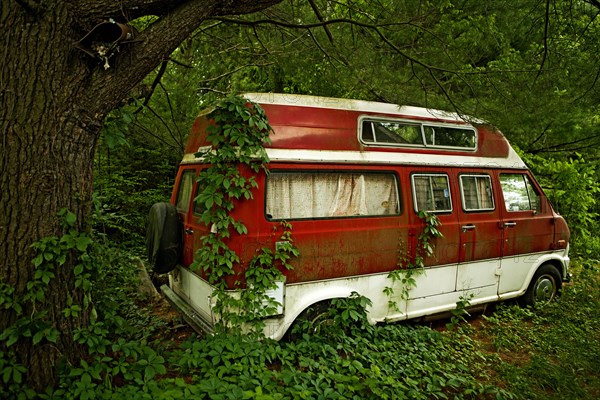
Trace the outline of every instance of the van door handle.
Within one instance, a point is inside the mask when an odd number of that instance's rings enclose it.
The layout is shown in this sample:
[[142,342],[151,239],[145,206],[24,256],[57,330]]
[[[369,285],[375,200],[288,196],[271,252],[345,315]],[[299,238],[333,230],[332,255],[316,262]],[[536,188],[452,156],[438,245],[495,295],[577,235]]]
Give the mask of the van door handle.
[[507,227],[513,227],[517,225],[517,224],[518,223],[510,221],[512,222],[505,222],[504,225],[505,229]]
[[470,230],[474,230],[476,227],[476,226],[472,224],[467,224],[469,225],[463,225],[461,228],[463,232],[466,232]]
[[186,228],[185,231],[186,234],[190,235],[194,233],[193,229],[189,228]]

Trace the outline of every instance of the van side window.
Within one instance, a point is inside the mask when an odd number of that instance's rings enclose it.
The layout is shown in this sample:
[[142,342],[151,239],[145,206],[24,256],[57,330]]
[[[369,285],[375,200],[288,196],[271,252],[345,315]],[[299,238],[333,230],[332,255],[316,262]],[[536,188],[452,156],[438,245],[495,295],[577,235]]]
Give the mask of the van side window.
[[501,174],[500,179],[505,205],[507,211],[528,211],[530,210],[541,211],[541,206],[540,195],[535,188],[527,176],[522,174]]
[[444,174],[412,174],[412,180],[413,194],[415,203],[416,211],[444,212],[448,212],[452,211],[452,206],[448,176]]
[[327,218],[361,216],[375,216],[398,215],[400,211],[400,207],[397,181],[393,173],[358,173],[336,172],[332,173],[310,172],[285,172],[271,171],[267,176],[266,203],[266,215],[269,220]]
[[424,131],[425,131],[426,143],[431,146],[442,147],[451,147],[471,149],[476,149],[476,135],[474,130],[469,129],[438,126],[425,126]]
[[466,211],[471,211],[494,210],[494,203],[492,189],[491,178],[486,175],[461,175],[460,180],[463,208]]
[[180,181],[177,196],[176,202],[176,206],[177,210],[184,213],[188,211],[191,197],[195,174],[195,170],[185,170],[182,175]]
[[371,119],[363,119],[360,125],[360,137],[361,141],[367,144],[378,144],[401,147],[442,148],[442,149],[462,151],[467,150],[475,150],[477,146],[477,131],[471,127],[465,126],[454,126],[421,124],[399,120]]
[[423,137],[420,125],[409,124],[390,121],[363,121],[363,140],[367,142],[373,142],[391,144],[412,144],[423,145]]

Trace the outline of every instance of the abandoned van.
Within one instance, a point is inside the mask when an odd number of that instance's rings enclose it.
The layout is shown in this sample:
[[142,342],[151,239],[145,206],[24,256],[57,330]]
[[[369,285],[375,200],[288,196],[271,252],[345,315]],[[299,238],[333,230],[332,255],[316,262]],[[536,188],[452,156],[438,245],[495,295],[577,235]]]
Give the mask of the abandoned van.
[[[363,101],[280,94],[247,94],[244,98],[262,107],[272,128],[271,142],[265,146],[269,168],[255,173],[256,189],[231,212],[234,219],[243,220],[247,233],[232,236],[230,246],[240,260],[237,269],[243,271],[259,248],[275,249],[282,244],[280,235],[274,235],[284,221],[291,226],[291,237],[300,254],[289,261],[292,269],[282,268],[281,277],[269,294],[277,303],[265,321],[264,335],[279,340],[305,310],[328,304],[332,299],[348,297],[355,292],[372,300],[367,313],[370,323],[427,317],[448,312],[466,299],[472,307],[515,297],[529,305],[554,299],[568,275],[569,230],[565,221],[554,210],[530,171],[500,132],[481,121],[464,120],[457,114],[429,109]],[[158,272],[169,273],[169,283],[161,290],[193,326],[210,331],[219,317],[214,310],[214,287],[201,269],[193,268],[194,255],[206,235],[214,234],[215,229],[200,222],[194,200],[199,192],[197,178],[207,167],[201,152],[208,147],[206,128],[211,124],[205,114],[196,118],[176,180],[170,204],[155,211],[155,220],[179,221],[153,229],[173,238],[171,248],[150,245],[152,263]],[[391,272],[416,264],[417,257],[422,257],[422,273],[412,275],[414,283],[406,290],[401,290]],[[434,215],[440,235],[431,238],[427,254],[418,254],[426,223],[422,215]],[[148,243],[158,243],[154,235]]]

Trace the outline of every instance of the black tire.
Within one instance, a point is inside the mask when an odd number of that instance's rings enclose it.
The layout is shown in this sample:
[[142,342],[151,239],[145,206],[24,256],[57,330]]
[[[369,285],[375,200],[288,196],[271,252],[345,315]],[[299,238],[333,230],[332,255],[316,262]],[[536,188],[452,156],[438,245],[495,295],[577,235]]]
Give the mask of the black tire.
[[559,271],[553,264],[543,264],[536,272],[533,277],[525,294],[521,297],[519,302],[523,306],[531,306],[547,304],[551,302],[559,296],[562,288],[562,279]]
[[296,319],[286,334],[286,339],[289,341],[294,341],[302,338],[303,334],[306,333],[310,335],[322,333],[333,326],[334,322],[331,313],[331,305],[330,301],[321,301],[310,306],[303,311]]
[[181,232],[182,228],[176,208],[171,203],[156,203],[151,207],[147,221],[146,244],[148,259],[151,268],[155,273],[162,274],[167,273],[173,270],[177,264],[180,258],[182,246],[182,236]]

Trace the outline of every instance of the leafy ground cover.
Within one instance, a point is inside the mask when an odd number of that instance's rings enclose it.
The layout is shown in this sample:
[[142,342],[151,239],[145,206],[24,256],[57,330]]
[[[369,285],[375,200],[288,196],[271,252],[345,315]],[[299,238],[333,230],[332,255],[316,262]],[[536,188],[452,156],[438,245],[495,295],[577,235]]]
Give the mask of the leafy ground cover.
[[597,267],[576,262],[574,281],[566,286],[559,301],[536,310],[524,309],[514,306],[501,307],[492,314],[484,317],[484,321],[479,327],[469,326],[465,329],[476,341],[484,353],[487,360],[495,360],[490,371],[491,380],[497,387],[504,387],[518,398],[529,399],[587,399],[600,398],[600,331],[598,327],[600,320],[600,275]]
[[[367,325],[361,307],[366,300],[358,296],[339,302],[331,315],[334,323],[323,327],[318,333],[307,334],[308,328],[300,326],[296,340],[277,342],[232,334],[206,337],[196,335],[163,303],[149,302],[134,296],[126,290],[108,291],[98,288],[97,296],[105,310],[114,310],[98,319],[90,329],[80,333],[80,341],[90,347],[90,355],[78,365],[64,365],[59,386],[37,395],[42,398],[183,399],[424,399],[581,399],[600,398],[600,332],[597,328],[600,317],[600,273],[597,267],[578,264],[573,284],[566,286],[559,302],[537,310],[523,309],[511,304],[501,304],[492,312],[463,321],[459,317],[430,326],[410,324]],[[131,270],[119,278],[122,269],[114,263],[103,277],[105,284],[115,284],[121,279],[133,281]],[[23,389],[21,398],[33,397],[34,393]],[[1,365],[2,374],[9,374],[9,366]]]

